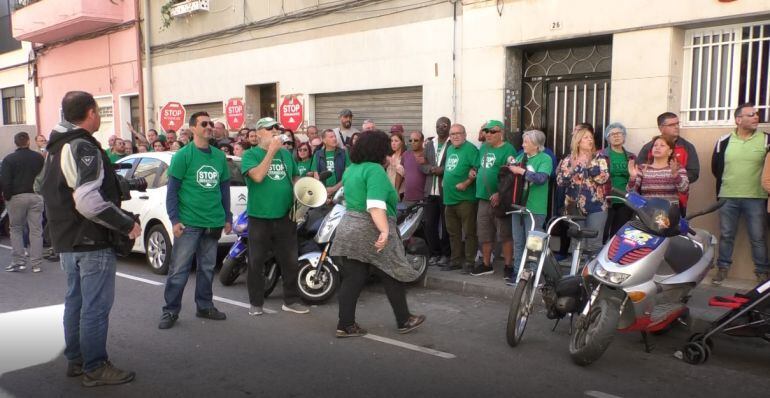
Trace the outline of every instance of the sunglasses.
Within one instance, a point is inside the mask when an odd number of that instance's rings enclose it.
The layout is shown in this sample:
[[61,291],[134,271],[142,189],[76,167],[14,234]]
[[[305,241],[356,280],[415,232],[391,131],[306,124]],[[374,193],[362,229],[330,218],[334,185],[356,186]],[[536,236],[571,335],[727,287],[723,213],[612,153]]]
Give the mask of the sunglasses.
[[205,128],[205,127],[209,126],[213,128],[214,126],[214,122],[208,121],[202,121],[201,123],[200,121],[200,126]]
[[492,129],[491,130],[487,130],[484,132],[491,134],[500,133],[503,131],[499,129]]
[[418,143],[423,141],[419,139],[418,139],[410,139],[409,142],[412,143]]

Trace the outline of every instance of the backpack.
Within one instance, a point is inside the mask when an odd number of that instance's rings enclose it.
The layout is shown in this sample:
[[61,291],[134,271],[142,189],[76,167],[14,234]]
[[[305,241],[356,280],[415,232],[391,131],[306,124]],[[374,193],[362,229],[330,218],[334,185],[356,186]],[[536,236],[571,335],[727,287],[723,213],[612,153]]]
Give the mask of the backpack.
[[[515,174],[507,167],[502,167],[498,174],[498,192],[500,200],[498,205],[495,209],[495,215],[500,218],[507,217],[507,213],[515,210],[513,205],[526,206],[528,191],[525,189],[527,184],[524,175]],[[512,164],[526,169],[527,158],[525,155],[521,162]]]

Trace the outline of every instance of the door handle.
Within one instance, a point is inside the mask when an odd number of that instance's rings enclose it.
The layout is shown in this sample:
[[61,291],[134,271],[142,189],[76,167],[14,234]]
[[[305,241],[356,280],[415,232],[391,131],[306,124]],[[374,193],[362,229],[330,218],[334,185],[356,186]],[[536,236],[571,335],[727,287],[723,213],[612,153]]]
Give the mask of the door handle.
[[145,195],[141,195],[143,196],[139,196],[139,200],[140,199],[146,200],[149,199],[149,196]]

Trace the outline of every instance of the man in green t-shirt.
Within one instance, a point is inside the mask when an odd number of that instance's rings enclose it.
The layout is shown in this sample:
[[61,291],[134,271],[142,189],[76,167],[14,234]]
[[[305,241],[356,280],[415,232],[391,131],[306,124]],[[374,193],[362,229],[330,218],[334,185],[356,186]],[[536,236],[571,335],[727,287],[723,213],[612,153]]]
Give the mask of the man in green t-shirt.
[[327,170],[332,173],[326,180],[322,181],[327,188],[327,193],[330,199],[342,185],[342,176],[346,168],[351,164],[346,150],[339,147],[336,136],[333,130],[328,129],[323,132],[323,149],[315,152],[311,164],[311,171],[315,172],[315,178],[319,179],[318,174]]
[[477,264],[471,274],[475,276],[490,274],[494,272],[491,263],[491,255],[495,242],[501,243],[505,265],[505,275],[509,275],[512,271],[513,244],[512,239],[511,217],[496,217],[495,208],[499,205],[498,182],[498,173],[500,168],[514,161],[515,148],[504,140],[502,122],[495,120],[489,120],[485,126],[486,134],[486,139],[479,152],[476,174],[472,173],[476,178],[476,197],[479,201],[477,213],[477,232],[482,248],[482,264]]
[[264,293],[265,288],[264,265],[268,259],[268,255],[271,251],[281,269],[284,299],[283,311],[304,314],[309,312],[308,308],[300,303],[297,284],[298,266],[298,248],[296,224],[289,216],[290,210],[294,202],[293,181],[299,174],[291,153],[282,147],[280,135],[281,131],[277,122],[271,118],[263,118],[258,121],[256,126],[259,144],[243,154],[241,167],[248,190],[247,212],[248,216],[248,240],[249,260],[247,282],[250,304],[249,314],[254,316],[263,314]]
[[450,241],[451,256],[450,263],[440,269],[447,271],[462,268],[462,272],[467,274],[471,272],[478,248],[478,240],[476,232],[477,205],[475,179],[470,173],[475,166],[478,156],[478,149],[472,144],[468,142],[465,127],[460,124],[455,124],[450,127],[449,138],[451,144],[448,148],[442,183],[443,191],[443,202],[445,206],[445,222]]
[[224,152],[208,144],[213,125],[207,112],[196,112],[190,118],[189,123],[194,135],[193,143],[185,146],[174,155],[169,166],[166,206],[173,227],[174,241],[170,267],[165,288],[165,303],[159,329],[170,329],[178,319],[184,289],[188,279],[193,258],[197,258],[196,289],[195,298],[197,309],[196,316],[213,320],[224,320],[227,316],[214,307],[212,286],[218,243],[223,229],[226,234],[231,233],[230,192],[230,175]]
[[113,164],[126,155],[125,150],[125,144],[124,140],[118,137],[114,137],[116,138],[112,141],[112,145],[106,152],[110,160]]

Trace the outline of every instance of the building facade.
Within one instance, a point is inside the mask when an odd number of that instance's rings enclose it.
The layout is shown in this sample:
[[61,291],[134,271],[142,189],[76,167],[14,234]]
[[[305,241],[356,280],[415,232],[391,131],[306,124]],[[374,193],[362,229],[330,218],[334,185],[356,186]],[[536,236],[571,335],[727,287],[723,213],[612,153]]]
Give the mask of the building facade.
[[102,124],[95,137],[106,146],[107,138],[114,133],[128,139],[131,135],[126,123],[130,122],[137,127],[142,124],[141,103],[142,80],[140,62],[138,3],[133,0],[108,1],[92,0],[64,1],[51,0],[21,1],[12,15],[14,38],[34,43],[36,97],[39,116],[38,130],[46,136],[61,119],[61,100],[66,91],[81,90],[93,93],[99,105]]

